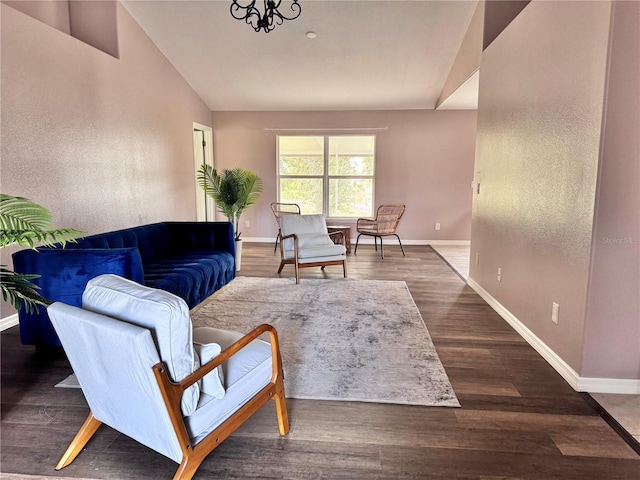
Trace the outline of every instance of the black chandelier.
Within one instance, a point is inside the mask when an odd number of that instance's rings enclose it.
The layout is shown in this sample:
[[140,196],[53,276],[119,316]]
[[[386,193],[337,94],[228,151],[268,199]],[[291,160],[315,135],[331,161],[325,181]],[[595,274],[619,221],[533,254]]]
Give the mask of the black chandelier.
[[255,6],[257,0],[232,0],[230,11],[232,16],[236,19],[243,20],[253,28],[257,32],[261,30],[267,33],[273,30],[275,26],[280,25],[286,20],[292,20],[297,18],[301,12],[301,8],[297,0],[292,0],[290,7],[290,13],[284,14],[278,10],[283,0],[263,0],[264,4],[264,14]]

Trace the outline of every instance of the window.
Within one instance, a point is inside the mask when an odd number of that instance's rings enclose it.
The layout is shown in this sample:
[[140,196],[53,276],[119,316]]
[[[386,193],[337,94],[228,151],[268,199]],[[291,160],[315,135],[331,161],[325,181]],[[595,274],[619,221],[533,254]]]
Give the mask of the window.
[[375,160],[375,136],[367,135],[355,136],[278,136],[278,196],[280,203],[298,203],[303,214],[311,214],[320,213],[329,218],[347,218],[370,217],[373,213],[374,174]]

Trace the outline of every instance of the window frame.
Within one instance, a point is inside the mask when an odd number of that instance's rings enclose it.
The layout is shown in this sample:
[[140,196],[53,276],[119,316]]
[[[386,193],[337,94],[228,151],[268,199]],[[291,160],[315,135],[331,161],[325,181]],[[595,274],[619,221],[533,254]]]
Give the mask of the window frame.
[[[365,217],[372,218],[374,214],[375,202],[375,182],[377,150],[377,136],[373,134],[348,134],[320,134],[276,135],[276,157],[277,201],[281,203],[281,179],[322,179],[322,213],[325,218],[335,223],[338,221],[352,222],[359,218]],[[329,175],[329,142],[331,137],[371,137],[373,140],[373,173],[370,175]],[[280,137],[323,137],[323,160],[324,164],[323,175],[280,175]],[[368,215],[360,215],[352,217],[338,216],[335,217],[329,216],[329,186],[330,180],[342,180],[340,179],[371,180],[372,187],[371,200],[371,209]]]

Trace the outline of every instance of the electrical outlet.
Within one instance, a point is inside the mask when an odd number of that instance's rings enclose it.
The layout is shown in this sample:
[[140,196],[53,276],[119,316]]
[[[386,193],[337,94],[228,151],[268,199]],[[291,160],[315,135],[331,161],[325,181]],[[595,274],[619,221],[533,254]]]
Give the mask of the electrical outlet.
[[479,253],[476,253],[475,256],[475,264],[476,266],[479,265]]
[[440,229],[441,224],[439,223],[435,223],[435,230],[439,231]]
[[251,227],[251,223],[250,220],[246,220],[245,223],[245,228],[249,228]]
[[502,272],[500,267],[498,267],[497,272],[497,278],[498,282],[501,282],[501,274]]
[[558,304],[554,302],[552,304],[552,317],[551,319],[553,323],[558,324],[559,322],[559,304]]

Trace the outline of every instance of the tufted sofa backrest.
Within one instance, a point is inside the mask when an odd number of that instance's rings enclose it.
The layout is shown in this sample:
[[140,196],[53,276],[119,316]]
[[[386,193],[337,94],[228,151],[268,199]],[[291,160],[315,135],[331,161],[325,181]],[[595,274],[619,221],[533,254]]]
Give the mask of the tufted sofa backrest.
[[122,248],[135,247],[139,250],[143,263],[146,263],[165,256],[170,250],[171,243],[169,226],[164,223],[157,223],[152,224],[88,236],[77,240],[77,243],[68,243],[66,248],[76,249],[99,248]]

